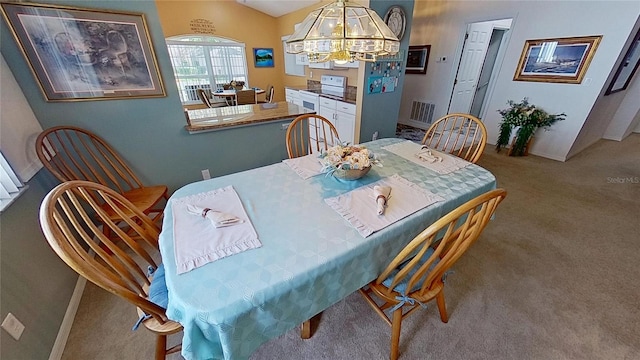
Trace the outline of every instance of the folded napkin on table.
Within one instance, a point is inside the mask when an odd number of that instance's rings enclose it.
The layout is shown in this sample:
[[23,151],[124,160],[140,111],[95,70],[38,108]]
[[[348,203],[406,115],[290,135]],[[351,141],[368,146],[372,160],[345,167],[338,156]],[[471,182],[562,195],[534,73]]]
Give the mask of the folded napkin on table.
[[463,168],[471,164],[471,163],[461,158],[431,149],[425,147],[420,144],[410,141],[405,141],[382,147],[384,149],[424,167],[441,175],[448,174]]
[[220,228],[237,224],[245,222],[243,220],[233,215],[208,208],[196,206],[191,204],[187,204],[187,208],[188,212],[194,215],[200,216],[210,220],[216,228]]
[[[445,200],[441,197],[395,174],[391,176],[335,197],[325,199],[326,203],[346,220],[364,237],[368,236],[436,202]],[[383,217],[378,214],[378,207],[376,186],[380,186],[379,190],[384,188],[393,189],[393,196],[387,197]]]
[[377,211],[378,215],[384,214],[385,208],[391,191],[391,187],[387,186],[375,185],[374,188],[374,194],[376,201],[377,207]]
[[289,166],[293,170],[303,179],[307,179],[314,176],[318,175],[322,173],[322,164],[321,164],[317,154],[310,154],[308,155],[291,159],[286,159],[282,161]]
[[431,163],[438,162],[442,162],[444,159],[440,156],[434,155],[431,149],[430,149],[425,146],[423,146],[419,152],[415,155],[420,159]]
[[258,248],[262,246],[257,234],[233,186],[218,189],[171,200],[173,216],[173,235],[176,266],[178,274],[184,273],[213,261],[251,249]]

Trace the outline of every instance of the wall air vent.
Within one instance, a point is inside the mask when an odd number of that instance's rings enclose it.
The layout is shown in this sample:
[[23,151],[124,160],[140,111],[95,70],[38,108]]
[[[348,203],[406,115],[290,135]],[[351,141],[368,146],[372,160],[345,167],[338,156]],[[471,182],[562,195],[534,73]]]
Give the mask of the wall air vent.
[[433,120],[434,112],[435,108],[435,104],[415,100],[412,102],[412,106],[410,116],[410,120],[426,124],[431,124]]

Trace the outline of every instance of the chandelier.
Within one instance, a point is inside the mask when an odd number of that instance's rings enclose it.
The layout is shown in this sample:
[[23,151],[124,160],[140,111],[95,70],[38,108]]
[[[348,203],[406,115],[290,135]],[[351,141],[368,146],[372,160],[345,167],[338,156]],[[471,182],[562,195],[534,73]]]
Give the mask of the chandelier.
[[314,63],[333,61],[339,64],[356,61],[375,62],[378,56],[393,55],[399,51],[400,43],[397,38],[375,11],[360,5],[348,3],[348,0],[337,0],[337,1],[314,10],[303,21],[297,31],[286,41],[288,53],[307,53],[309,62]]

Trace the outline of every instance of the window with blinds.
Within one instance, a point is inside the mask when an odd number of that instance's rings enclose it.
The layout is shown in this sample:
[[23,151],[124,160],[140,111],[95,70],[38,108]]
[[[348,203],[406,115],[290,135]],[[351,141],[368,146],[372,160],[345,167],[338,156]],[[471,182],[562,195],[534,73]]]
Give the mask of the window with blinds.
[[25,187],[16,175],[2,153],[0,151],[0,212],[9,206],[21,192]]
[[248,85],[248,75],[245,48],[245,44],[236,42],[221,38],[209,36],[178,36],[165,39],[167,45],[182,103],[186,104],[200,102],[196,90],[201,88],[209,93],[218,89],[222,89],[223,85],[229,83],[233,80],[238,81],[243,81]]

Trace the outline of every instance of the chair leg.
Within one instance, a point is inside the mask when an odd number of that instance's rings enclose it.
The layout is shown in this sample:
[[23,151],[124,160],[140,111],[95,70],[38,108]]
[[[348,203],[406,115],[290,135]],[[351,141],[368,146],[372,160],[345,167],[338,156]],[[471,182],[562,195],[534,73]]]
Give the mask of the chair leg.
[[390,360],[397,360],[399,356],[399,342],[401,329],[402,315],[403,310],[400,308],[393,312],[392,319],[392,328],[391,343]]
[[155,353],[155,360],[163,360],[166,358],[166,354],[167,336],[163,335],[158,335],[157,338]]
[[301,324],[301,338],[304,339],[309,339],[311,336],[311,328],[310,319]]
[[448,316],[445,303],[444,292],[442,289],[436,296],[437,304],[442,322],[447,323],[448,321]]

